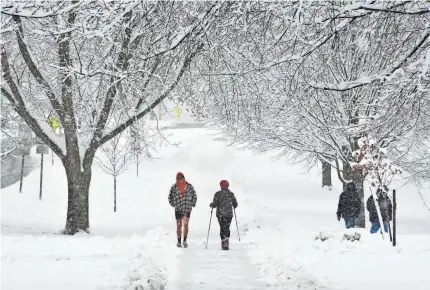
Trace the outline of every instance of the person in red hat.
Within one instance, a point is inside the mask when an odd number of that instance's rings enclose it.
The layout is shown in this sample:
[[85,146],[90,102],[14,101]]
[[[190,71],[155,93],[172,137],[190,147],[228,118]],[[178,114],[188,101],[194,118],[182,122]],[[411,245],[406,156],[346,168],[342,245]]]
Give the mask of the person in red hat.
[[[182,172],[178,172],[176,176],[176,183],[172,185],[168,198],[170,205],[175,208],[175,216],[177,228],[177,247],[182,247],[187,248],[188,246],[187,242],[188,230],[188,226],[191,213],[193,207],[195,207],[197,201],[197,197],[196,192],[193,186],[185,180],[185,176]],[[183,236],[183,242],[181,245],[182,230],[182,226],[184,227]]]
[[221,190],[215,193],[213,201],[210,205],[211,208],[217,208],[216,214],[220,227],[221,246],[223,250],[229,250],[230,225],[233,217],[233,208],[237,208],[238,204],[236,199],[234,193],[229,190],[229,183],[227,180],[223,180],[220,182]]

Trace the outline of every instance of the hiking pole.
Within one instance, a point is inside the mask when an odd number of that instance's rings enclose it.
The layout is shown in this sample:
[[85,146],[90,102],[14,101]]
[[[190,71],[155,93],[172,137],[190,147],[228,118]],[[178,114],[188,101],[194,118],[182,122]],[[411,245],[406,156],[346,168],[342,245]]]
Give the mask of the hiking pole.
[[207,249],[208,243],[209,234],[210,230],[211,220],[213,211],[213,207],[211,210],[211,212],[210,219],[208,232],[207,237],[206,249]]
[[233,208],[234,212],[235,219],[237,228],[237,230],[239,241],[240,243],[240,237],[238,225],[237,220],[236,211],[235,213],[235,208]]
[[394,241],[393,240],[392,233],[391,224],[390,226],[390,221],[386,222],[388,223],[388,227],[390,239],[390,242]]

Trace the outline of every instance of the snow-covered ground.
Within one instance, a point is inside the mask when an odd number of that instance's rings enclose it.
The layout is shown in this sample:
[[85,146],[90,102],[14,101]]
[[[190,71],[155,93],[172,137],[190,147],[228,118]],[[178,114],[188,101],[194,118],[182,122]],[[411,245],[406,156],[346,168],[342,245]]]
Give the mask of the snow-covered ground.
[[[113,180],[95,165],[90,193],[90,214],[91,234],[79,234],[73,237],[57,235],[64,227],[67,204],[66,179],[60,161],[46,162],[43,199],[39,201],[39,170],[34,171],[25,179],[22,194],[18,194],[19,183],[1,190],[1,289],[165,289],[169,290],[218,289],[414,289],[427,289],[430,282],[430,212],[424,205],[415,188],[408,186],[398,189],[398,247],[393,247],[379,235],[369,235],[367,230],[361,232],[361,241],[352,242],[343,240],[344,226],[336,218],[337,201],[341,186],[336,181],[332,191],[320,188],[321,180],[317,169],[306,172],[299,166],[291,166],[284,160],[275,161],[267,155],[258,155],[228,147],[220,138],[204,128],[171,129],[170,141],[179,145],[160,148],[155,160],[141,163],[138,178],[133,164],[118,180],[118,212],[113,212]],[[235,222],[231,227],[231,252],[221,252],[219,242],[219,226],[213,216],[207,251],[205,246],[210,214],[209,205],[221,179],[229,179],[231,190],[236,194],[239,204],[237,211],[241,242],[238,241]],[[198,197],[197,206],[191,214],[188,250],[176,248],[174,212],[167,202],[168,191],[174,182],[176,171],[182,171],[197,190]],[[421,191],[424,197],[430,205],[430,190]],[[328,237],[324,242],[318,236]]]

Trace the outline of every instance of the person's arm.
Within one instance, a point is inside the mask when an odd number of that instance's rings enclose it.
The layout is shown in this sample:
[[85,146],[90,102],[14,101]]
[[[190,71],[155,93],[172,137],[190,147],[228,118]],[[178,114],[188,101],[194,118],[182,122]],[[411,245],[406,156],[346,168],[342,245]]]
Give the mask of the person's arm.
[[169,204],[173,207],[175,207],[174,202],[174,198],[175,190],[174,185],[173,185],[170,190],[169,197],[168,195]]
[[218,193],[219,192],[215,193],[213,200],[213,201],[210,205],[211,208],[216,208],[218,205]]
[[366,208],[370,213],[371,209],[371,203],[374,202],[370,199],[372,199],[372,196],[370,196],[367,201],[366,204]]
[[197,198],[196,192],[194,188],[190,183],[189,185],[191,190],[192,200],[192,206],[194,207],[196,206]]
[[232,204],[233,208],[235,208],[239,205],[238,204],[237,200],[233,192],[232,193]]

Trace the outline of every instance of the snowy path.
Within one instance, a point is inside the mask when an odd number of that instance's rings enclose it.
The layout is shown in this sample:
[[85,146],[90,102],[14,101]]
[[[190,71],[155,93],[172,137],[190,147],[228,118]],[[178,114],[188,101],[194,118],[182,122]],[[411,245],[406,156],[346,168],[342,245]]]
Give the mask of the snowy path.
[[263,283],[258,280],[257,270],[255,266],[251,264],[247,256],[248,245],[244,243],[236,244],[232,244],[229,251],[222,251],[219,244],[209,243],[207,251],[204,244],[190,244],[190,248],[184,249],[180,256],[179,271],[176,281],[173,281],[168,290],[179,290],[183,289],[192,290],[202,289],[209,290],[232,290],[236,289],[255,290],[260,290],[264,289]]

